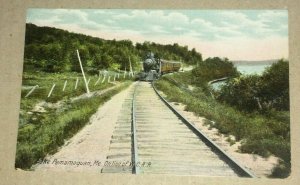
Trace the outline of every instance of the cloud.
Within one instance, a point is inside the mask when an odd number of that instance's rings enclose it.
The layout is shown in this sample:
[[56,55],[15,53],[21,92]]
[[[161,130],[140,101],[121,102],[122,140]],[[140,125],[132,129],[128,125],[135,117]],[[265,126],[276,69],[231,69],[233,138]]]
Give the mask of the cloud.
[[[90,19],[89,15],[90,14],[85,11],[81,10],[55,9],[39,9],[37,10],[33,9],[29,9],[29,14],[27,18],[27,22],[32,22],[41,25],[55,25],[60,26],[64,25],[66,26],[71,25],[83,28],[87,28],[96,30],[97,29],[111,29],[115,28],[104,23],[93,21],[95,20]],[[33,16],[30,14],[33,13]]]
[[176,12],[172,12],[170,13],[165,17],[166,21],[174,23],[177,23],[178,22],[182,24],[187,24],[189,22],[189,18],[185,15],[181,13]]
[[201,33],[196,36],[205,36],[201,38],[209,40],[246,36],[251,37],[262,37],[266,35],[285,34],[287,33],[287,29],[281,25],[272,26],[268,23],[274,23],[276,18],[284,18],[285,12],[264,11],[258,15],[258,18],[254,20],[249,18],[246,11],[219,11],[215,13],[214,20],[208,20],[203,16],[193,17],[183,11],[161,10],[88,10],[75,10],[57,9],[51,10],[43,9],[39,12],[42,14],[47,14],[47,19],[39,19],[38,16],[33,17],[34,21],[49,23],[64,24],[70,24],[77,25],[83,28],[87,28],[97,30],[118,30],[129,29],[133,31],[138,31],[143,34],[147,35],[152,34],[157,34],[160,36],[171,34],[175,36],[178,34],[189,34],[190,30]]
[[117,14],[112,15],[111,18],[114,22],[118,23],[118,27],[126,27],[130,26],[130,29],[146,34],[165,34],[163,35],[170,34],[175,34],[171,31],[182,31],[186,30],[186,26],[189,22],[189,18],[182,13],[167,11],[157,10],[153,11],[145,10],[133,10],[130,12],[124,12]]
[[200,27],[202,30],[206,30],[205,29],[213,32],[218,31],[218,27],[214,25],[210,22],[203,19],[197,18],[198,19],[194,19],[191,21],[191,25],[196,27]]
[[[222,20],[221,24],[229,29],[237,31],[236,33],[241,33],[246,36],[254,38],[261,38],[271,36],[280,36],[287,37],[288,32],[287,27],[288,23],[287,18],[287,11],[268,10],[252,11],[247,11],[226,11],[220,13]],[[236,36],[241,36],[240,34]]]
[[152,41],[164,44],[172,44],[176,42],[182,45],[187,45],[191,48],[195,48],[206,56],[222,56],[235,59],[252,58],[274,58],[276,52],[280,55],[287,57],[288,40],[287,11],[268,10],[250,11],[242,10],[206,11],[203,14],[201,10],[119,10],[106,9],[108,10],[89,10],[85,9],[81,10],[51,9],[29,9],[27,16],[27,22],[31,22],[40,26],[50,26],[90,35],[107,39],[130,39],[134,42]]
[[286,10],[280,11],[268,10],[258,15],[258,18],[264,22],[268,23],[273,21],[275,20],[279,21],[277,20],[287,19],[288,17],[287,11]]
[[232,60],[263,60],[283,58],[288,58],[288,40],[284,38],[272,36],[273,37],[262,38],[264,39],[242,38],[238,38],[225,41],[220,41],[206,42],[199,45],[198,48],[200,48],[205,57],[214,56],[226,57]]
[[[150,38],[146,38],[151,41],[166,44],[174,43],[178,43],[181,45],[187,45],[190,49],[194,48],[202,54],[204,58],[213,57],[217,56],[223,58],[221,57],[226,57],[232,60],[263,60],[283,58],[288,58],[288,39],[276,36],[272,36],[259,39],[250,38],[246,37],[241,37],[221,39],[210,41],[195,37],[194,33],[195,34],[199,34],[199,33],[191,31],[190,34],[181,35],[177,37],[168,37],[158,38],[154,37]],[[223,37],[221,36],[217,35],[217,37]]]
[[248,32],[259,33],[261,32],[257,31],[258,30],[266,30],[267,25],[265,24],[260,20],[259,19],[255,20],[250,19],[246,14],[238,12],[231,12],[228,11],[220,13],[221,16],[223,21],[223,25],[227,27],[227,28],[231,28],[233,30],[239,30],[241,31],[247,29]]

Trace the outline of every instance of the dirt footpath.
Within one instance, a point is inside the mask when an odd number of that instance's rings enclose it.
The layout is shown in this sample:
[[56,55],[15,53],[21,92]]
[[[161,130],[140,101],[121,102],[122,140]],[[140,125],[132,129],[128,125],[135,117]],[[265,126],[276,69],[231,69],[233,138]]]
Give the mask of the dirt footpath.
[[129,92],[132,87],[133,89],[134,83],[132,85],[118,94],[112,97],[112,99],[108,101],[100,107],[97,111],[90,119],[90,124],[87,125],[61,147],[58,152],[53,155],[45,157],[45,160],[41,161],[32,168],[35,170],[44,170],[67,171],[83,171],[100,172],[106,159],[107,154],[109,150],[110,141],[114,128],[116,122],[123,103]]

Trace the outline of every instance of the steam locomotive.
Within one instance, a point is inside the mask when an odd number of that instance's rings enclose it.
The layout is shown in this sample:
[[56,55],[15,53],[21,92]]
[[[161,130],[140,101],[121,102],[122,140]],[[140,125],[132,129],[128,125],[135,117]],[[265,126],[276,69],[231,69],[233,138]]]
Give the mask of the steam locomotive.
[[143,71],[139,73],[139,80],[146,81],[152,81],[158,79],[161,75],[172,72],[178,72],[181,67],[181,63],[179,62],[177,62],[162,60],[159,58],[155,58],[153,53],[151,52],[149,52],[146,57],[146,58],[143,63]]

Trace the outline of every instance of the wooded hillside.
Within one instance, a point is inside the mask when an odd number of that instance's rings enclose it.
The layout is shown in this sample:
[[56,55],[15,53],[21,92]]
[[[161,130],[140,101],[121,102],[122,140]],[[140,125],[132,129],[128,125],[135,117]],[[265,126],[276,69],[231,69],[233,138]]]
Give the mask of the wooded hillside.
[[83,64],[88,70],[90,72],[96,71],[100,69],[129,69],[129,56],[134,69],[138,69],[142,60],[148,51],[153,51],[157,57],[169,60],[180,60],[188,64],[195,64],[202,61],[202,55],[194,49],[189,50],[187,46],[181,46],[176,43],[172,45],[163,45],[151,42],[138,43],[134,44],[129,40],[123,40],[119,41],[113,40],[106,40],[81,34],[68,32],[60,29],[48,27],[40,27],[30,23],[26,24],[25,52],[24,55],[25,62],[24,71],[39,70],[49,72],[76,71],[80,71],[79,65],[77,60],[76,49],[79,49]]

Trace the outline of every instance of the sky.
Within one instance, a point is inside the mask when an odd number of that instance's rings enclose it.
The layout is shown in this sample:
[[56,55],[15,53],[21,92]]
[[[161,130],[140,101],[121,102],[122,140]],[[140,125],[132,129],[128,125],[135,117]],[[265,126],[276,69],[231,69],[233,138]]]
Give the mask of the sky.
[[232,60],[265,60],[283,58],[288,59],[288,10],[190,10],[129,9],[28,9],[26,22],[35,24],[39,26],[48,26],[102,38],[110,40],[114,39],[119,40],[129,39],[134,43],[148,41],[163,44],[170,44],[177,43],[180,45],[186,46],[190,49],[194,48],[203,55],[204,59],[210,57],[226,57]]

